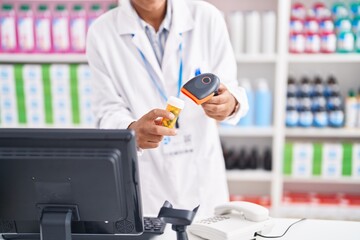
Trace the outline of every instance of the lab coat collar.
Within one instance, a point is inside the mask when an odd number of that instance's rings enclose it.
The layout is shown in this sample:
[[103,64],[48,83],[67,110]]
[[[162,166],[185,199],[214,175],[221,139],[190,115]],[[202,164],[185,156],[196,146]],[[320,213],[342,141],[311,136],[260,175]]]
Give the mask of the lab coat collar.
[[[122,0],[118,11],[117,22],[117,28],[120,35],[132,34],[136,34],[140,31],[142,31],[141,25],[139,24],[138,17],[136,14],[136,12],[131,5],[130,0]],[[186,3],[187,0],[167,0],[172,2],[172,6],[173,12],[171,29],[175,32],[179,33],[183,33],[191,30],[194,26],[194,20]]]
[[[120,35],[132,35],[132,40],[138,50],[142,52],[147,60],[151,65],[158,78],[163,89],[165,89],[165,82],[162,71],[159,64],[151,64],[154,63],[158,63],[149,41],[145,40],[147,37],[139,21],[139,18],[136,12],[131,5],[130,0],[123,0],[118,11],[117,25],[118,31]],[[180,43],[182,42],[181,34],[188,31],[192,30],[194,26],[194,21],[189,9],[185,2],[187,0],[167,0],[172,2],[172,20],[171,27],[165,47],[162,70],[169,66],[169,59],[178,51]]]
[[170,32],[166,43],[163,60],[162,69],[164,70],[170,65],[173,55],[177,53],[181,43],[184,50],[184,42],[182,38],[182,34],[193,29],[194,27],[194,20],[187,5],[187,0],[167,0],[172,2],[172,7],[173,11],[172,20],[172,24]]

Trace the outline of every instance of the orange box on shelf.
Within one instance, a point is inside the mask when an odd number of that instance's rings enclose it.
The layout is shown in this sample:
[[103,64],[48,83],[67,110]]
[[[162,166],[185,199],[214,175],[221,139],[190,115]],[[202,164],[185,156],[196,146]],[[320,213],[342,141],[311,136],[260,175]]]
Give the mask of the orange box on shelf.
[[284,203],[293,204],[309,204],[314,202],[314,194],[312,193],[294,192],[286,192],[285,194],[284,192],[283,201]]
[[343,197],[343,198],[346,202],[348,205],[352,206],[356,206],[360,207],[360,195],[356,194],[345,194]]
[[326,194],[320,193],[316,193],[314,197],[317,204],[324,205],[338,205],[342,203],[342,199],[341,195],[334,193]]

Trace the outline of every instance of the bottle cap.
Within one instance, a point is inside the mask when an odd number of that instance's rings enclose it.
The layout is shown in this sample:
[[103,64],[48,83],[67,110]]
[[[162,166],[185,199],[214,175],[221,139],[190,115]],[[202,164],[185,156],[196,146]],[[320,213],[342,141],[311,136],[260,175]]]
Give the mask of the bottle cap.
[[168,104],[180,109],[183,109],[185,105],[185,102],[182,100],[178,98],[172,96],[168,98],[167,104]]
[[48,9],[47,5],[42,4],[38,6],[38,10],[41,11],[47,11]]
[[57,11],[64,11],[66,9],[65,6],[66,5],[57,5],[56,8]]
[[301,80],[301,83],[304,84],[310,83],[309,76],[306,74],[305,73]]
[[83,6],[78,4],[77,4],[73,6],[73,10],[75,11],[79,11],[83,10]]
[[328,78],[328,79],[327,83],[330,84],[336,84],[337,82],[335,77],[333,77],[335,76],[331,74]]
[[101,9],[101,6],[98,4],[94,4],[91,6],[91,10],[93,11],[97,11]]
[[320,76],[321,75],[317,73],[314,78],[314,83],[317,84],[322,84],[322,80]]
[[108,10],[110,10],[117,7],[117,4],[110,4],[108,8]]
[[288,78],[288,84],[295,84],[296,81],[294,77],[290,75]]
[[355,97],[355,95],[356,95],[354,90],[352,88],[350,91],[349,89],[348,96],[351,97]]
[[13,6],[9,4],[4,4],[3,6],[2,4],[2,9],[5,11],[9,11],[13,9]]
[[24,4],[20,6],[20,10],[23,11],[29,11],[30,10],[30,6],[26,4]]

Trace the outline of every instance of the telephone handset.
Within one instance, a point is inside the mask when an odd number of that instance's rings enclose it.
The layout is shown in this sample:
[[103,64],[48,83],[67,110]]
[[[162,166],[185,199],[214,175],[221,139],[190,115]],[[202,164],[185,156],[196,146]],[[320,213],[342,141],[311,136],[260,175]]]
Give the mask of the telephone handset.
[[214,240],[247,240],[254,239],[254,234],[257,233],[265,234],[269,232],[273,226],[273,222],[271,218],[269,218],[269,211],[264,207],[253,203],[240,201],[226,203],[215,208],[215,216],[210,218],[204,219],[193,223],[188,229],[191,233],[205,239]]

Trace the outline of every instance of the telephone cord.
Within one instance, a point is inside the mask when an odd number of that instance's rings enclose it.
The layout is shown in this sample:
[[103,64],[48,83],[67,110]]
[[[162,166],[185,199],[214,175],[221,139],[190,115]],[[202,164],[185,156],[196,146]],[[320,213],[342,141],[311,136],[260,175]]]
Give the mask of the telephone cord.
[[261,234],[257,233],[254,234],[254,237],[258,237],[257,236],[264,238],[280,238],[284,236],[292,226],[302,221],[306,220],[306,218],[303,218],[291,224],[285,231],[282,235],[276,236],[265,236]]

